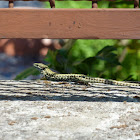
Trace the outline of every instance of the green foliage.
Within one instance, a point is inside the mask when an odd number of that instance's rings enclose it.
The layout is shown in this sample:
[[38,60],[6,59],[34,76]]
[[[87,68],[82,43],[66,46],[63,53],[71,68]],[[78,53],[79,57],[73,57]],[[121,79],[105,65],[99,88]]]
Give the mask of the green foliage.
[[[95,46],[93,46],[102,40],[92,40],[93,41],[91,44],[91,40],[84,40],[89,46],[85,46],[86,43],[83,45],[86,47],[79,46],[79,40],[69,40],[64,47],[59,50],[53,51],[49,50],[49,51],[45,59],[49,64],[49,67],[54,69],[61,73],[82,73],[90,76],[107,78],[107,79],[128,80],[135,80],[139,81],[140,79],[140,41],[138,40],[126,40],[127,44],[123,44],[123,40],[113,40],[113,43],[111,40],[107,43],[105,44],[113,44],[114,41],[114,45],[108,45],[104,47],[103,47],[101,42],[100,45]],[[17,80],[23,79],[30,75],[36,75],[40,73],[35,69],[31,67],[16,77],[16,81]],[[87,53],[88,51],[93,52],[91,53]],[[104,39],[104,43],[106,42]],[[80,49],[81,47],[81,51],[79,51]],[[95,41],[96,43],[93,42]]]
[[[127,1],[121,0],[111,1],[101,0],[103,1],[98,1],[98,8],[133,8],[134,6],[134,2],[132,1]],[[81,1],[76,1],[67,0],[63,1],[55,1],[55,4],[56,8],[91,8],[91,6],[92,2],[90,1],[83,1],[85,0]],[[46,2],[46,7],[49,8],[50,8],[50,6],[49,2]]]
[[31,67],[27,69],[22,72],[16,76],[15,80],[21,80],[26,78],[31,75],[38,75],[40,72],[36,69],[33,67]]
[[75,58],[76,56],[76,58],[81,60],[82,59],[93,56],[94,55],[100,50],[104,47],[106,46],[110,46],[115,45],[116,41],[117,40],[102,40],[104,39],[96,40],[89,40],[79,39],[81,40],[77,40],[75,44],[73,45],[72,49],[72,53]]
[[[77,53],[80,55],[74,55],[74,52],[78,50],[74,49],[76,45],[78,40],[77,40],[71,48],[63,48],[54,52],[50,51],[49,52],[46,59],[45,60],[50,63],[50,67],[60,72],[61,73],[81,73],[92,76],[97,77],[109,78],[112,79],[123,80],[127,79],[132,80],[139,80],[140,76],[140,68],[139,70],[140,62],[140,57],[138,52],[136,56],[136,52],[140,51],[140,47],[133,47],[133,52],[131,48],[132,47],[134,43],[138,42],[138,40],[132,41],[128,41],[129,43],[128,48],[126,45],[125,47],[120,44],[120,41],[115,40],[114,46],[108,45],[104,47],[101,46],[95,47],[94,44],[89,48],[92,50],[91,48],[97,49],[94,53],[94,55],[89,55],[91,56],[86,55],[87,51],[87,47],[81,48],[84,50],[80,52]],[[102,48],[98,51],[97,47]],[[136,45],[140,46],[140,42]]]
[[[56,8],[91,8],[91,2],[89,1],[55,1],[55,4]],[[50,8],[50,6],[49,2],[46,2],[46,7],[49,8]]]

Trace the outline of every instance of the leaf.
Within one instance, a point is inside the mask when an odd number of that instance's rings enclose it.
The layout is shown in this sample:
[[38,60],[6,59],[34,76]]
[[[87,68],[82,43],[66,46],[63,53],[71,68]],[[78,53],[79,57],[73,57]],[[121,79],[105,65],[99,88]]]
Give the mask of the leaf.
[[28,68],[19,74],[18,74],[14,80],[21,80],[26,78],[31,75],[38,75],[40,72],[36,69],[33,67],[29,67],[31,68]]
[[134,75],[129,75],[128,77],[123,80],[124,81],[134,81],[133,76]]
[[111,64],[116,65],[120,65],[119,61],[118,60],[117,55],[114,53],[112,52],[117,50],[116,49],[114,46],[107,46],[105,47],[101,50],[99,51],[95,57],[98,59],[106,61]]
[[104,56],[109,55],[107,54],[113,51],[116,51],[116,48],[113,46],[107,46],[105,47],[96,54],[96,56]]
[[97,59],[96,57],[90,57],[83,60],[79,61],[78,61],[74,63],[73,64],[73,65],[76,69],[78,73],[79,72],[85,74],[90,74],[92,70],[92,67]]

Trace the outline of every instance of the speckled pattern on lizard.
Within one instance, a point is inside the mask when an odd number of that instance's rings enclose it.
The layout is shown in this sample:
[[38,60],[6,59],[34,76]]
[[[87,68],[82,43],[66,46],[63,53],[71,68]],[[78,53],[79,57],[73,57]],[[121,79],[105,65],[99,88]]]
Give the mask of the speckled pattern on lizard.
[[35,67],[40,70],[43,75],[44,75],[47,80],[56,81],[67,81],[81,83],[87,84],[90,83],[102,83],[111,85],[126,86],[140,86],[140,84],[138,83],[131,83],[122,81],[118,81],[110,79],[106,79],[100,78],[90,77],[83,74],[59,74],[55,72],[52,71],[47,65],[40,63],[34,63],[34,67]]

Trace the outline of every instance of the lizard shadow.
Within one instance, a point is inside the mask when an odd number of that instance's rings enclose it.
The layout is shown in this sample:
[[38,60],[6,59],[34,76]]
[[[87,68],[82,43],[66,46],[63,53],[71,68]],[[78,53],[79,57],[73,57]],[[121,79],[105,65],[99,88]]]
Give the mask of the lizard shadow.
[[[63,84],[65,83],[60,84],[57,82],[59,84],[48,85],[44,85],[47,87],[43,88],[41,87],[42,85],[42,83],[38,83],[37,87],[30,87],[30,85],[26,87],[22,88],[19,89],[20,86],[12,84],[12,88],[11,89],[11,84],[7,85],[6,84],[7,88],[2,91],[4,92],[0,91],[0,101],[6,100],[15,101],[20,101],[18,100],[25,101],[79,101],[84,102],[82,101],[91,102],[125,102],[123,101],[130,102],[140,102],[140,97],[138,92],[140,91],[140,87],[121,87],[108,85],[100,84],[94,84],[90,86],[82,85],[75,85],[74,83],[68,84]],[[30,83],[30,81],[26,81],[26,84],[24,80],[25,85],[31,84]],[[10,94],[5,94],[5,92],[8,93]]]

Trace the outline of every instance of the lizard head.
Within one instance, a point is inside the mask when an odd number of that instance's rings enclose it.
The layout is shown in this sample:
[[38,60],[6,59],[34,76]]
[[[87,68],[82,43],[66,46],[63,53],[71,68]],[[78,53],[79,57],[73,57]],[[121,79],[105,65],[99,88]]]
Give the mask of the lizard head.
[[42,71],[43,70],[47,68],[48,68],[48,66],[44,64],[40,63],[34,63],[33,66],[38,69]]

